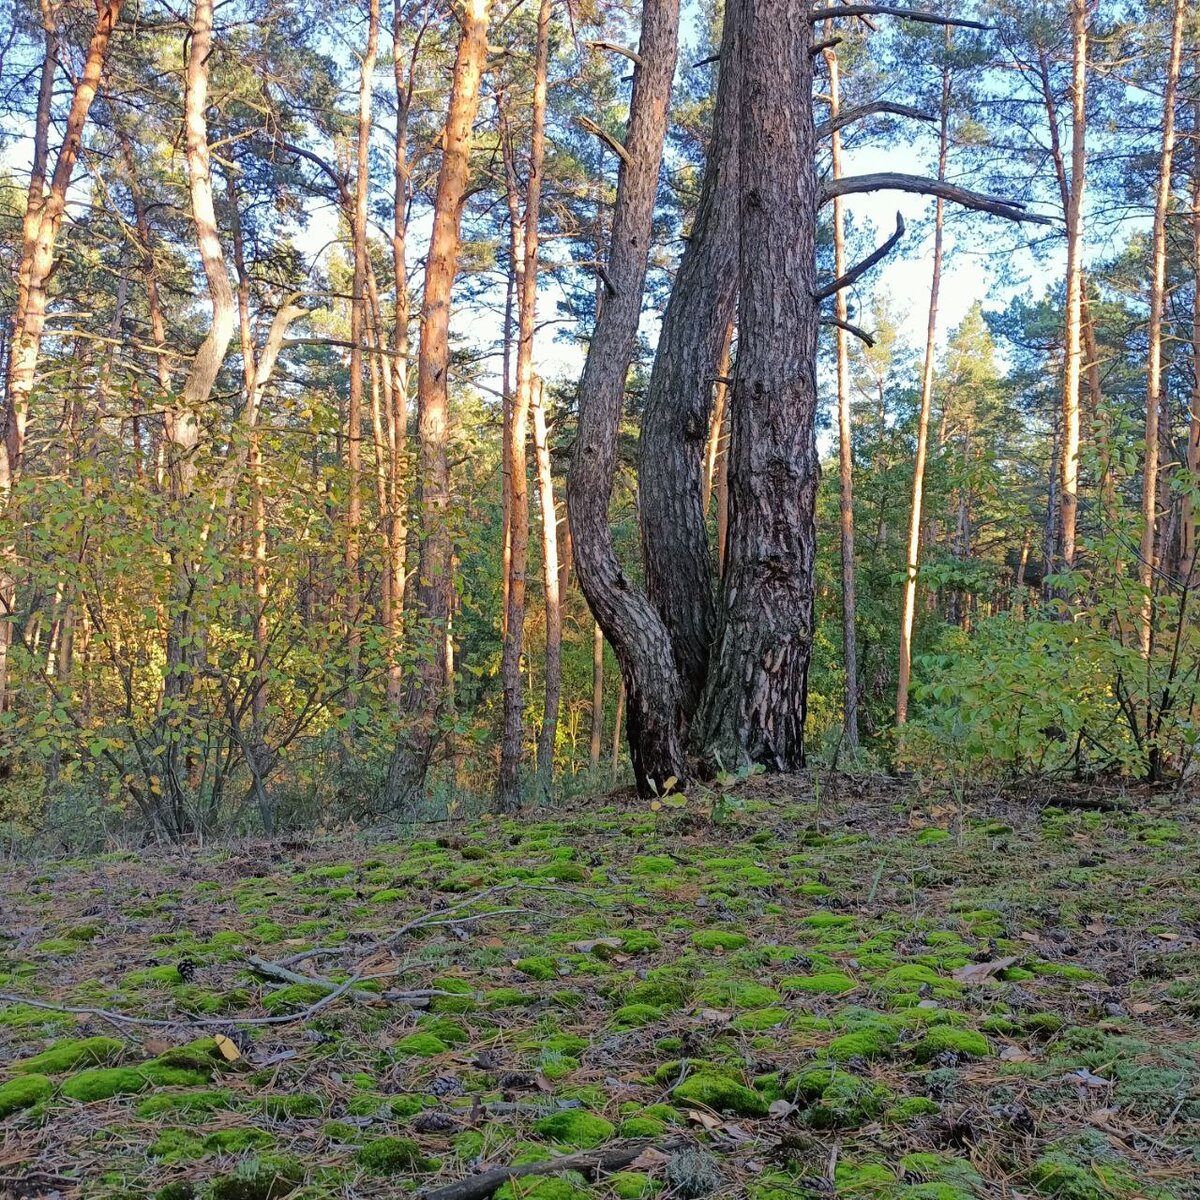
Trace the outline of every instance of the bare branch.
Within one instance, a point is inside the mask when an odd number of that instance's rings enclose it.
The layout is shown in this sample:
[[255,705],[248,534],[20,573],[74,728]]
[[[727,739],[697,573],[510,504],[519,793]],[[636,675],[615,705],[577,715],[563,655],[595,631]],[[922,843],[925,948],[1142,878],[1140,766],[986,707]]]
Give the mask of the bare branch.
[[901,213],[897,212],[896,231],[879,247],[865,259],[838,278],[815,293],[814,298],[818,304],[825,299],[850,286],[890,253],[905,232],[905,224]]
[[842,110],[835,119],[819,123],[815,129],[817,138],[822,139],[856,121],[875,114],[885,114],[903,116],[922,121],[935,121],[937,117],[910,106],[886,101],[874,101]]
[[1017,222],[1025,221],[1042,224],[1051,224],[1050,219],[1040,214],[1027,212],[1021,202],[975,192],[957,185],[927,177],[891,172],[883,172],[824,181],[823,186],[823,203],[838,196],[894,190],[940,197],[968,208],[990,213]]
[[719,53],[714,53],[691,64],[691,69],[697,69],[703,66],[719,61],[721,57]]
[[875,339],[861,328],[849,322],[836,318],[821,318],[820,325],[836,327],[842,329],[863,341],[870,348],[875,346]]
[[622,56],[628,59],[638,66],[642,66],[642,61],[638,53],[628,48],[606,40],[596,40],[585,43],[591,48],[597,50],[605,50]]
[[946,26],[953,26],[986,30],[992,27],[982,23],[962,18],[947,17],[921,10],[912,10],[888,5],[872,4],[852,4],[839,7],[813,10],[809,14],[810,24],[816,24],[821,21],[849,17],[861,17],[873,15],[887,15],[917,22]]
[[580,115],[575,118],[581,128],[597,137],[615,153],[619,156],[626,165],[631,165],[630,156],[623,145],[588,117]]
[[840,44],[844,39],[838,35],[813,44],[809,49],[810,56],[815,56],[835,47]]

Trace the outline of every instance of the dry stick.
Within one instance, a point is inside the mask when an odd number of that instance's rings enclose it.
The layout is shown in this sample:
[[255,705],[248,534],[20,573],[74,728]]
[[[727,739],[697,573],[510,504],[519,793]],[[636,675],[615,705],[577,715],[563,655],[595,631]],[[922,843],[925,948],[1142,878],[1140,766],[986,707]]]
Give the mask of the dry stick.
[[814,25],[826,20],[850,17],[858,17],[876,15],[889,15],[904,19],[923,23],[989,30],[991,26],[971,20],[944,16],[920,10],[913,10],[886,5],[874,4],[857,4],[840,7],[814,10],[808,14],[808,21]]
[[896,228],[893,234],[871,254],[843,275],[821,288],[815,293],[814,298],[818,303],[849,287],[865,274],[875,265],[888,255],[905,233],[906,229],[902,214],[897,211]]
[[527,1176],[547,1175],[572,1170],[585,1171],[609,1171],[628,1165],[649,1149],[664,1153],[684,1148],[690,1144],[689,1138],[675,1137],[658,1144],[651,1140],[641,1140],[603,1149],[580,1152],[549,1161],[495,1168],[464,1180],[422,1193],[422,1200],[485,1200],[510,1180]]
[[[323,977],[306,975],[291,970],[284,966],[264,959],[256,955],[248,955],[246,961],[255,972],[273,980],[290,984],[314,985],[332,991],[341,986],[336,982]],[[360,1001],[377,1002],[380,998],[378,993],[359,989],[348,992],[350,998]]]

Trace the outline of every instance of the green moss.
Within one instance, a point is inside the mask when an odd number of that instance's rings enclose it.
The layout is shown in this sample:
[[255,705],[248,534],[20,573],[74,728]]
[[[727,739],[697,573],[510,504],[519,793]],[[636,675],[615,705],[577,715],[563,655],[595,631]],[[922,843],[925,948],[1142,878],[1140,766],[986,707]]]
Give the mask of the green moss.
[[450,1047],[439,1037],[429,1032],[417,1032],[400,1039],[393,1048],[396,1055],[411,1057],[431,1057],[448,1052]]
[[226,1088],[208,1091],[186,1091],[157,1094],[138,1102],[134,1111],[139,1118],[148,1119],[169,1113],[188,1114],[204,1114],[232,1108],[234,1103],[234,1094]]
[[965,1057],[977,1058],[989,1056],[991,1048],[986,1038],[976,1031],[947,1025],[938,1025],[930,1029],[913,1050],[915,1060],[920,1063],[926,1063],[944,1053],[950,1053]]
[[623,1028],[632,1028],[648,1025],[660,1019],[662,1015],[660,1008],[647,1004],[635,1003],[623,1006],[614,1013],[613,1019],[615,1026]]
[[49,1098],[53,1093],[53,1083],[46,1075],[32,1073],[0,1085],[0,1120],[17,1111],[29,1108]]
[[715,981],[707,986],[701,993],[702,999],[710,1005],[738,1009],[760,1009],[778,1004],[781,996],[775,989],[754,982],[733,979]]
[[328,988],[318,984],[291,984],[277,990],[263,998],[263,1007],[273,1013],[291,1009],[304,1009],[315,1003],[328,993]]
[[730,1028],[742,1031],[760,1031],[775,1028],[785,1023],[790,1019],[791,1013],[786,1009],[778,1007],[769,1007],[741,1013],[730,1022]]
[[1071,981],[1099,981],[1104,978],[1098,972],[1072,964],[1045,962],[1033,964],[1033,971],[1040,976],[1048,976]]
[[157,1062],[149,1062],[138,1068],[138,1072],[153,1086],[170,1087],[202,1086],[210,1081],[211,1071],[168,1066]]
[[898,1036],[892,1027],[880,1024],[862,1028],[835,1038],[828,1046],[828,1053],[835,1062],[843,1063],[858,1058],[869,1060],[884,1057],[889,1054],[898,1040]]
[[764,1098],[756,1092],[735,1080],[718,1074],[701,1071],[689,1077],[675,1087],[671,1094],[676,1103],[683,1105],[697,1105],[716,1111],[751,1117],[766,1116],[768,1105]]
[[931,827],[922,830],[918,833],[914,840],[917,845],[932,845],[941,843],[949,840],[951,836],[948,831],[941,829]]
[[852,1075],[837,1074],[824,1089],[819,1102],[807,1111],[807,1121],[813,1127],[819,1129],[856,1128],[879,1117],[892,1100],[892,1092],[887,1088]]
[[615,1135],[615,1125],[604,1117],[582,1110],[572,1109],[554,1113],[539,1119],[533,1124],[537,1133],[559,1145],[576,1149],[592,1149]]
[[475,989],[471,982],[457,976],[442,976],[433,980],[431,985],[433,989],[453,993],[453,995],[432,997],[430,1003],[430,1011],[437,1013],[463,1013],[475,1010],[478,1007],[473,994]]
[[647,931],[634,929],[634,930],[619,931],[615,936],[621,938],[621,950],[627,954],[635,954],[653,951],[659,949],[661,944],[658,938]]
[[80,1072],[67,1079],[62,1086],[64,1096],[83,1103],[88,1103],[108,1099],[118,1095],[139,1093],[150,1086],[151,1081],[144,1072],[133,1068],[99,1068]]
[[939,1104],[925,1096],[911,1096],[899,1100],[885,1115],[887,1121],[894,1124],[904,1124],[917,1119],[923,1116],[936,1114],[939,1110]]
[[804,918],[802,922],[805,926],[816,929],[828,929],[845,928],[854,925],[854,918],[847,915],[828,912],[815,912]]
[[424,1155],[417,1143],[407,1138],[388,1136],[369,1140],[355,1152],[355,1160],[366,1173],[378,1176],[389,1176],[407,1172],[427,1172],[436,1168],[436,1163]]
[[1038,1159],[1029,1172],[1029,1180],[1034,1189],[1043,1195],[1053,1197],[1057,1200],[1106,1200],[1111,1194],[1102,1184],[1096,1175],[1082,1167],[1063,1152],[1051,1152]]
[[264,1115],[273,1120],[283,1120],[301,1118],[317,1118],[323,1115],[325,1106],[323,1097],[314,1093],[300,1092],[268,1096],[263,1099],[262,1104]]
[[65,938],[50,938],[37,944],[36,949],[40,954],[55,956],[65,956],[77,953],[80,948],[79,944]]
[[620,1136],[629,1138],[658,1137],[663,1133],[666,1127],[666,1122],[651,1116],[632,1116],[623,1121],[619,1128]]
[[641,1172],[621,1171],[607,1177],[606,1182],[619,1200],[644,1200],[657,1194],[664,1187],[662,1183]]
[[528,1178],[506,1184],[495,1193],[495,1200],[587,1200],[589,1192],[582,1177],[575,1172],[569,1172],[560,1177],[550,1176]]
[[532,979],[540,981],[548,981],[558,978],[559,974],[558,965],[554,959],[547,956],[534,956],[521,959],[514,964],[516,969]]
[[748,944],[748,940],[745,935],[730,931],[711,929],[706,929],[695,932],[692,937],[692,942],[697,948],[708,951],[726,951],[738,949]]
[[295,1190],[304,1176],[304,1168],[294,1159],[280,1155],[257,1156],[241,1165],[237,1172],[217,1177],[210,1181],[204,1193],[206,1200],[277,1200]]
[[529,1005],[537,1002],[537,996],[512,987],[502,987],[489,990],[485,995],[486,1007],[490,1009],[499,1009]]
[[831,971],[805,976],[792,976],[781,980],[780,987],[785,991],[798,992],[810,994],[840,995],[852,990],[857,986],[854,980],[843,972]]
[[184,983],[184,981],[176,965],[168,965],[141,969],[128,973],[125,977],[124,983],[131,987],[172,987]]
[[586,868],[571,862],[562,861],[548,864],[537,869],[534,873],[536,877],[564,882],[585,882],[589,876]]
[[233,1154],[275,1146],[275,1138],[265,1131],[247,1127],[232,1127],[217,1130],[207,1134],[199,1134],[190,1129],[178,1128],[164,1128],[147,1148],[148,1154],[165,1162],[184,1162],[204,1157],[211,1154]]
[[12,1064],[13,1072],[19,1074],[37,1073],[44,1074],[57,1074],[67,1072],[82,1064],[101,1065],[115,1061],[124,1049],[123,1043],[113,1038],[96,1036],[79,1039],[65,1039],[57,1041],[43,1052]]

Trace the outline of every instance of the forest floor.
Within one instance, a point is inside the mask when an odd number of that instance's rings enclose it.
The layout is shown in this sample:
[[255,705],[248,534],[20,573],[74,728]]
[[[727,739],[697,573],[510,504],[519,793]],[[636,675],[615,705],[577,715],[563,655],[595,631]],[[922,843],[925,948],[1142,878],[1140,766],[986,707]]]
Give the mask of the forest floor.
[[[5,865],[0,904],[0,1195],[228,1200],[429,1194],[491,1168],[601,1149],[610,1169],[526,1175],[503,1186],[498,1200],[726,1196],[776,1200],[831,1196],[949,1200],[996,1197],[1200,1198],[1200,802],[1161,792],[1095,793],[1061,784],[1021,795],[978,786],[956,799],[944,789],[879,778],[799,779],[760,779],[652,807],[624,793],[522,816],[375,834]],[[288,983],[275,967],[321,979]]]

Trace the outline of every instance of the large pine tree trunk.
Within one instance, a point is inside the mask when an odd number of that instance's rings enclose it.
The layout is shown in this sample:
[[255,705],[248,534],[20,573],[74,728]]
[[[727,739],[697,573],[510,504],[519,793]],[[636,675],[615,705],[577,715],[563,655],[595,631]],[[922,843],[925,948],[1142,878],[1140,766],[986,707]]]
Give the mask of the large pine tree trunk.
[[523,262],[519,279],[516,384],[510,425],[509,466],[511,472],[510,493],[509,578],[506,631],[502,649],[503,727],[497,798],[499,811],[514,812],[520,805],[520,769],[524,739],[521,670],[528,560],[529,520],[526,437],[534,382],[533,357],[538,279],[539,229],[544,153],[551,0],[541,0],[537,24],[528,173],[525,195]]
[[738,142],[741,241],[738,272],[738,352],[731,403],[730,518],[722,601],[723,628],[714,652],[700,719],[708,758],[730,768],[747,762],[782,771],[800,768],[805,762],[804,729],[813,626],[814,512],[819,469],[815,439],[817,310],[814,289],[818,188],[814,166],[815,134],[810,101],[812,87],[811,26],[787,0],[744,0]]
[[1149,347],[1147,377],[1142,517],[1143,521],[1139,565],[1139,579],[1143,594],[1140,627],[1140,645],[1143,654],[1148,657],[1153,647],[1155,574],[1158,563],[1158,531],[1160,435],[1159,424],[1162,401],[1162,330],[1166,297],[1167,214],[1171,198],[1173,158],[1175,143],[1175,100],[1180,70],[1184,0],[1175,0],[1171,42],[1165,83],[1160,164],[1152,233],[1152,271],[1148,335]]
[[[912,634],[914,628],[921,535],[924,480],[933,389],[937,318],[942,266],[944,211],[943,199],[936,200],[934,254],[921,392],[908,533],[905,582],[902,601],[896,707],[896,723],[899,727],[906,722],[911,669]],[[942,78],[939,144],[939,179],[945,179],[948,152],[949,113],[951,94],[949,65],[943,67]]]
[[577,574],[590,606],[617,656],[627,686],[627,730],[638,790],[648,795],[687,775],[681,744],[680,688],[669,636],[658,613],[627,577],[616,556],[609,521],[609,506],[615,469],[618,428],[642,302],[654,206],[676,56],[679,12],[678,0],[647,0],[643,7],[639,59],[634,71],[630,115],[624,145],[627,157],[620,168],[606,276],[610,289],[596,323],[579,387],[579,427],[568,479],[570,520]]
[[648,595],[667,627],[679,673],[684,720],[690,721],[701,699],[716,629],[713,558],[708,539],[704,473],[714,388],[736,302],[738,236],[737,157],[739,0],[728,0],[720,54],[720,73],[712,132],[697,211],[666,309],[646,396],[641,435],[639,481],[641,542]]
[[422,788],[437,738],[437,728],[450,680],[448,637],[452,596],[450,506],[448,369],[450,299],[457,266],[461,213],[468,180],[472,130],[478,107],[480,78],[486,58],[489,0],[468,0],[463,10],[437,187],[422,306],[417,387],[421,534],[417,578],[418,640],[424,643],[421,665],[407,696],[413,727],[401,732],[389,769],[385,802],[390,806],[408,806]]

